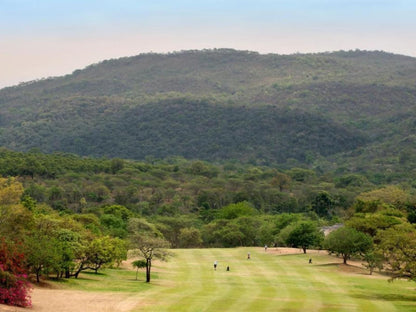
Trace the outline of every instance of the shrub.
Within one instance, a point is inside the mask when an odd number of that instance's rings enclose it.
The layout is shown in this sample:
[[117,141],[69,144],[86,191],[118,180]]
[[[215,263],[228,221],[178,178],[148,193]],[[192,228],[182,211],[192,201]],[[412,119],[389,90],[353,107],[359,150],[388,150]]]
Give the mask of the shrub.
[[25,307],[31,306],[31,302],[29,294],[30,289],[30,285],[27,279],[27,275],[24,266],[24,255],[18,251],[12,244],[8,244],[3,238],[0,242],[0,303],[9,305]]

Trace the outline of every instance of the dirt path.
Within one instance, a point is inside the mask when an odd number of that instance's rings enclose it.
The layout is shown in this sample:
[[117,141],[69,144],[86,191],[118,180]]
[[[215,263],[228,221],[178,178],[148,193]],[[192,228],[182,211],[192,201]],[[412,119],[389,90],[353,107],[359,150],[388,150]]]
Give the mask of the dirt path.
[[33,305],[31,309],[25,309],[0,305],[0,311],[31,311],[48,312],[52,311],[57,312],[111,312],[115,311],[126,312],[131,311],[135,307],[140,305],[140,298],[134,294],[129,294],[112,292],[90,292],[73,290],[49,289],[35,288],[32,293],[32,303]]

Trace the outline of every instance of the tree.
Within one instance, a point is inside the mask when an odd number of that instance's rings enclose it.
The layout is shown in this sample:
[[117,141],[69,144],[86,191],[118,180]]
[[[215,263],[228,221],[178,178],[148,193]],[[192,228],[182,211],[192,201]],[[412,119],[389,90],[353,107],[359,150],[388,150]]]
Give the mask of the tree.
[[29,235],[25,238],[26,264],[30,271],[36,275],[36,280],[38,284],[40,281],[40,277],[43,273],[47,273],[52,270],[53,266],[60,260],[60,256],[58,252],[57,244],[57,240],[55,238],[47,236],[37,231]]
[[290,246],[294,247],[298,247],[302,248],[304,253],[306,253],[306,249],[312,246],[318,246],[322,243],[324,236],[322,232],[320,231],[315,223],[309,221],[305,221],[295,225],[295,226],[288,235],[286,243]]
[[386,269],[392,273],[393,278],[407,278],[412,280],[416,280],[416,230],[408,224],[402,225],[393,227],[381,232],[377,235],[376,240],[379,241],[378,248],[383,255],[387,263]]
[[124,168],[124,160],[119,158],[114,158],[111,160],[110,167],[111,173],[115,174],[116,173]]
[[[85,250],[86,261],[85,259],[85,265],[82,270],[90,269],[95,271],[95,273],[104,265],[110,265],[117,261],[120,256],[123,260],[127,252],[124,243],[125,242],[118,238],[112,238],[108,236],[94,238]],[[118,247],[121,250],[117,250]],[[124,248],[124,254],[122,251]]]
[[257,210],[253,208],[253,206],[249,203],[245,201],[243,202],[236,203],[234,204],[230,204],[226,206],[221,208],[218,212],[218,218],[223,219],[233,219],[244,216],[252,216],[258,214]]
[[160,216],[156,218],[156,225],[158,229],[163,235],[170,243],[172,248],[176,248],[180,247],[180,239],[179,237],[182,229],[190,227],[192,223],[190,219],[185,217],[179,217]]
[[136,267],[136,281],[138,277],[138,270],[141,268],[145,268],[146,266],[146,261],[144,260],[136,260],[132,262],[132,265],[135,269]]
[[373,243],[371,237],[366,234],[349,227],[342,227],[330,233],[326,238],[324,242],[325,248],[332,252],[342,255],[344,265],[347,264],[347,260],[353,255],[358,254],[363,254],[372,249]]
[[364,255],[364,260],[367,262],[363,264],[366,268],[368,268],[370,272],[369,274],[371,275],[375,268],[378,268],[380,271],[383,267],[384,258],[383,255],[372,250],[371,250]]
[[142,235],[140,236],[135,235],[131,237],[132,245],[136,249],[131,250],[131,256],[137,256],[142,257],[146,263],[146,282],[150,282],[151,278],[151,274],[152,260],[155,259],[166,260],[170,253],[165,249],[169,247],[169,243],[164,239],[160,237],[154,237]]
[[311,204],[312,208],[313,211],[317,213],[320,217],[325,217],[330,216],[335,206],[335,201],[331,198],[330,194],[324,191],[321,191],[316,195]]
[[154,225],[141,218],[131,218],[128,225],[130,242],[131,246],[130,257],[138,256],[143,258],[146,263],[146,282],[150,282],[151,274],[152,260],[155,259],[166,260],[170,253],[165,249],[171,246],[168,241],[166,241],[162,234],[158,231]]
[[291,184],[291,178],[287,175],[283,173],[277,172],[274,178],[272,179],[271,183],[274,187],[275,186],[279,187],[279,191],[281,192],[286,189],[289,189]]
[[25,259],[24,254],[18,251],[15,244],[7,243],[3,238],[0,241],[0,303],[5,304],[26,307],[31,305],[30,297],[29,293],[30,285],[26,279],[27,277],[26,271],[24,267],[24,263]]
[[61,277],[65,274],[65,278],[69,278],[74,275],[76,279],[86,263],[85,248],[86,243],[84,238],[81,234],[68,229],[61,229],[57,231],[57,247],[59,251],[60,257],[59,262],[55,264],[55,269],[57,272],[57,277]]
[[[381,213],[382,212],[377,212],[373,213],[360,213],[356,214],[347,221],[346,224],[349,227],[354,228],[359,231],[367,234],[373,237],[377,234],[378,231],[383,230],[398,224],[402,223],[401,218]],[[399,213],[401,211],[396,211]]]
[[179,246],[182,248],[195,248],[200,247],[202,243],[201,232],[196,228],[192,227],[190,228],[183,228],[180,230],[179,239]]
[[21,183],[19,182],[14,178],[1,178],[0,176],[0,205],[10,205],[17,204],[19,203],[23,193],[23,187]]

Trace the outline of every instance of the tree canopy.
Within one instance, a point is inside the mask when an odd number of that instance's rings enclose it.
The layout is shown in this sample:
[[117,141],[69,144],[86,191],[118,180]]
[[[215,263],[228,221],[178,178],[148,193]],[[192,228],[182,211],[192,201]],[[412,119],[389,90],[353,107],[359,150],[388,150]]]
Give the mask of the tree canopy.
[[347,264],[347,260],[353,255],[360,254],[364,254],[372,248],[373,244],[371,237],[352,228],[346,227],[342,227],[330,233],[325,239],[324,246],[330,251],[341,255],[343,259],[344,264]]

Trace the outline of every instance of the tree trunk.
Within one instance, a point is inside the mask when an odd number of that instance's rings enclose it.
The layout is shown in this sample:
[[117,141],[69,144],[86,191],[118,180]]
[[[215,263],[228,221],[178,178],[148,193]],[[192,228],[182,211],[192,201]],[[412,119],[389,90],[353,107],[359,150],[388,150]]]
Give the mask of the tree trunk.
[[304,254],[306,254],[306,250],[307,248],[306,247],[302,247]]
[[40,275],[41,269],[36,269],[36,280],[38,284],[40,281]]
[[343,255],[343,263],[346,264],[347,264],[347,261],[348,255]]
[[150,278],[151,266],[151,259],[146,259],[146,281],[147,283],[150,282]]
[[75,273],[71,275],[73,276],[77,279],[79,274],[80,274],[81,271],[87,269],[84,267],[84,263],[81,263],[79,267]]

